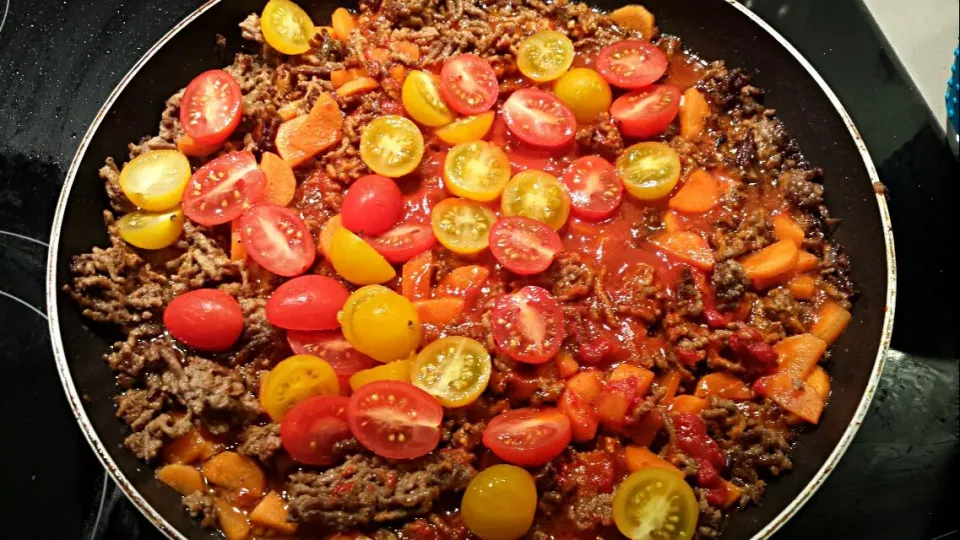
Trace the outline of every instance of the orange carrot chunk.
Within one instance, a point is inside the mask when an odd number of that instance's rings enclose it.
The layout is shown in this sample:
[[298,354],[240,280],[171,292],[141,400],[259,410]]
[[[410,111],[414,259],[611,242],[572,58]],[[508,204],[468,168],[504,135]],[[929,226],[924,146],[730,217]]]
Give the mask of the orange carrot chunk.
[[434,266],[432,252],[428,250],[417,255],[405,263],[402,268],[401,291],[403,296],[411,300],[417,300],[429,298],[431,293],[431,279]]
[[825,369],[820,366],[816,366],[807,378],[805,380],[805,384],[809,386],[820,397],[822,401],[826,402],[830,394],[831,388],[831,384],[829,376]]
[[175,464],[189,464],[208,459],[217,453],[217,445],[204,437],[200,431],[195,429],[180,437],[170,442],[163,447],[162,454],[163,459],[166,463]]
[[756,279],[772,278],[794,269],[799,255],[799,251],[795,243],[789,240],[782,240],[747,256],[740,261],[747,278]]
[[157,471],[157,479],[166,484],[182,495],[187,495],[205,489],[203,478],[199,470],[190,465],[173,463],[166,465]]
[[250,535],[251,526],[246,516],[239,510],[226,500],[218,497],[214,502],[219,524],[227,540],[244,540]]
[[337,95],[341,97],[346,97],[367,92],[377,88],[379,84],[377,80],[370,77],[361,77],[345,83],[336,90]]
[[662,232],[652,237],[651,242],[660,247],[669,254],[684,262],[689,263],[703,270],[708,271],[712,270],[714,265],[713,253],[707,241],[695,233],[686,231],[679,231],[675,232]]
[[465,299],[456,297],[443,297],[445,298],[427,299],[414,301],[414,305],[416,309],[421,323],[425,323],[434,324],[438,326],[444,326],[454,321],[463,313],[465,305]]
[[737,401],[753,399],[754,393],[747,384],[735,376],[724,372],[715,372],[703,376],[699,381],[695,391],[695,395],[700,398],[705,398],[715,397]]
[[341,227],[341,218],[339,214],[337,214],[328,219],[322,228],[318,240],[319,247],[324,256],[329,259],[332,242],[333,233],[339,228]]
[[683,479],[684,473],[671,463],[661,458],[646,447],[634,445],[628,445],[625,449],[625,462],[627,467],[632,473],[648,467],[654,467],[667,470],[679,477]]
[[828,345],[833,343],[847,327],[852,317],[851,313],[832,300],[827,300],[819,309],[816,322],[811,329],[811,333],[826,342]]
[[801,246],[805,235],[803,230],[798,223],[788,216],[784,214],[780,214],[772,218],[774,229],[774,235],[777,240],[791,240],[799,247]]
[[266,479],[264,473],[254,460],[250,458],[231,451],[226,451],[218,454],[203,464],[202,471],[209,482],[215,485],[236,491],[242,490],[251,494],[251,496],[262,497],[266,483]]
[[331,21],[336,37],[343,41],[347,41],[350,35],[357,27],[357,23],[355,17],[346,9],[341,7],[334,10],[332,14]]
[[773,348],[778,354],[778,361],[779,365],[778,372],[802,379],[809,375],[822,357],[827,347],[826,341],[810,333],[790,336],[775,344]]
[[788,289],[794,298],[802,300],[808,300],[812,299],[815,293],[816,282],[811,276],[805,275],[797,275],[790,279],[787,284]]
[[264,201],[286,207],[293,199],[297,185],[292,168],[279,156],[271,152],[264,152],[261,161],[260,168],[264,172],[267,181],[262,197]]
[[297,528],[297,524],[293,522],[289,521],[289,515],[283,498],[275,491],[271,490],[250,513],[250,521],[254,524],[274,530],[284,534],[293,534]]
[[599,421],[593,404],[595,399],[603,392],[602,375],[598,370],[590,369],[578,373],[566,381],[565,388],[558,403],[558,407],[571,421],[572,434],[573,440],[582,442],[592,440],[595,436],[599,425]]
[[702,94],[695,88],[691,87],[684,91],[679,111],[680,134],[682,138],[693,141],[697,140],[706,129],[706,120],[710,113],[709,106]]
[[821,414],[825,403],[815,389],[805,384],[802,379],[788,373],[780,372],[758,379],[754,384],[756,391],[765,397],[776,403],[789,412],[806,421],[814,424],[818,423]]
[[685,394],[674,397],[670,404],[669,411],[682,412],[698,415],[707,407],[708,403],[706,399],[692,395]]
[[806,272],[814,269],[818,266],[819,262],[816,256],[806,251],[799,251],[797,261],[794,271],[799,272]]
[[574,359],[572,354],[565,350],[561,350],[555,358],[555,363],[556,361],[559,376],[565,379],[570,377],[577,373],[579,366],[578,362]]
[[636,31],[640,33],[643,39],[650,40],[654,34],[655,28],[655,19],[653,14],[644,7],[640,5],[631,4],[613,11],[610,15],[610,17],[616,25],[623,29]]
[[697,214],[706,212],[712,208],[718,203],[720,198],[719,185],[717,181],[710,173],[698,169],[692,173],[680,189],[669,201],[668,205],[671,209],[690,214]]
[[342,137],[343,116],[334,98],[326,93],[321,93],[310,112],[306,115],[297,117],[280,125],[276,139],[276,145],[279,154],[291,167],[295,167],[314,157],[315,155],[339,142]]

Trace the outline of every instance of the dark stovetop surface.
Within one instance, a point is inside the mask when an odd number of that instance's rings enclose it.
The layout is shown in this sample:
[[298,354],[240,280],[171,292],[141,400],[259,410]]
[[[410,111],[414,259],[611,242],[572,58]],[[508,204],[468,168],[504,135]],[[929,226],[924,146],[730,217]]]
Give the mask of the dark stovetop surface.
[[[957,289],[949,247],[957,239],[956,212],[958,168],[933,117],[859,0],[746,0],[747,4],[781,31],[816,66],[847,107],[861,131],[888,190],[898,252],[899,294],[893,343],[879,392],[860,432],[839,466],[805,509],[784,527],[778,538],[812,537],[930,539],[946,537],[958,530],[957,495],[951,479],[957,472],[958,428],[958,324],[951,305]],[[0,418],[4,418],[4,444],[0,445],[0,517],[6,538],[161,538],[106,477],[77,428],[62,393],[52,359],[43,310],[43,276],[50,222],[65,173],[82,135],[109,92],[145,50],[198,4],[199,0],[72,0],[39,2],[0,0],[0,59],[0,321],[0,349],[6,371],[0,379]]]

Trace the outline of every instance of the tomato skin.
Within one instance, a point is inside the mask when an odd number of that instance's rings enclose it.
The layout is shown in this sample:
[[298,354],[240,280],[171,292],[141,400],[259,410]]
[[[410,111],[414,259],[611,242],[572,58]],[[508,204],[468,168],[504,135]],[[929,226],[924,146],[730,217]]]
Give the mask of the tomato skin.
[[168,211],[160,212],[133,211],[121,217],[117,222],[118,233],[126,242],[139,248],[152,250],[165,248],[175,243],[182,233],[184,225],[184,217],[182,209],[175,208]]
[[288,0],[271,0],[264,9],[261,16],[261,27],[264,38],[271,47],[284,54],[293,55],[302,54],[310,50],[309,38],[315,33],[315,28],[308,14],[301,8],[293,2]]
[[229,349],[241,335],[244,325],[244,318],[240,305],[234,297],[218,289],[199,289],[182,294],[171,301],[164,312],[163,321],[169,332],[176,339],[197,350],[214,352]]
[[570,193],[571,199],[571,211],[579,217],[596,221],[605,219],[614,213],[618,208],[622,200],[623,192],[623,185],[617,176],[613,164],[599,156],[586,156],[578,159],[563,175],[562,180]]
[[228,139],[240,122],[242,114],[242,92],[240,86],[230,74],[223,70],[210,70],[199,75],[188,84],[181,100],[180,121],[185,133],[198,143],[206,145],[218,145]]
[[667,196],[677,184],[681,170],[681,163],[678,154],[669,146],[660,142],[649,141],[637,143],[627,148],[618,158],[616,164],[617,174],[628,193],[634,197],[643,200],[656,200]]
[[563,314],[555,298],[545,289],[535,286],[525,286],[515,293],[502,296],[496,301],[492,315],[493,325],[492,334],[497,347],[517,361],[533,364],[541,364],[552,358],[559,350],[564,338]]
[[613,501],[613,516],[617,527],[627,538],[637,536],[638,530],[644,532],[644,537],[676,540],[692,538],[695,532],[699,513],[698,502],[693,490],[685,480],[668,469],[657,467],[645,467],[631,474],[618,485]]
[[193,221],[205,226],[212,226],[228,222],[240,216],[248,206],[258,201],[262,196],[266,183],[266,176],[259,168],[253,154],[248,151],[240,151],[223,155],[207,163],[192,175],[183,194],[182,201],[185,214]]
[[361,444],[378,455],[393,459],[411,459],[425,455],[435,449],[439,442],[441,434],[440,425],[443,418],[443,408],[432,396],[409,383],[394,381],[381,380],[359,387],[351,397],[348,409],[348,421],[352,433]]
[[502,266],[519,275],[531,275],[545,271],[563,247],[559,234],[544,223],[530,218],[519,216],[510,216],[498,220],[490,230],[490,251]]
[[483,443],[504,461],[522,466],[539,466],[557,457],[570,443],[572,434],[570,421],[564,413],[553,407],[539,409],[535,408],[513,409],[500,414],[489,422],[483,435]]
[[374,249],[388,261],[395,264],[401,264],[421,253],[432,248],[436,242],[436,238],[430,226],[425,224],[417,223],[403,223],[379,236],[365,239]]
[[[560,147],[571,142],[575,136],[576,126],[576,119],[572,111],[555,96],[543,90],[535,88],[525,88],[516,91],[507,99],[502,108],[503,119],[511,133],[524,143],[537,147],[550,148]],[[553,118],[549,121],[543,121],[533,114],[533,109]]]
[[603,48],[598,56],[595,64],[598,72],[612,85],[627,89],[638,89],[643,88],[655,82],[663,76],[666,71],[668,62],[666,56],[659,48],[652,44],[641,40],[624,40]]
[[424,152],[424,140],[421,131],[413,121],[405,117],[396,115],[386,115],[371,121],[362,132],[360,143],[360,156],[364,163],[375,173],[388,177],[397,178],[413,172],[422,160]]
[[403,204],[403,196],[399,188],[394,181],[379,175],[369,175],[360,178],[351,184],[344,196],[341,208],[342,225],[356,234],[378,235],[387,231],[396,225],[401,216]]
[[607,111],[612,101],[612,94],[609,84],[596,71],[586,68],[575,68],[563,75],[554,85],[554,92],[559,99],[570,108],[580,123],[589,123],[594,121],[600,113]]
[[352,436],[347,420],[346,412],[349,404],[349,397],[324,395],[311,397],[295,405],[286,415],[281,423],[281,438],[284,448],[294,460],[308,465],[327,466],[334,464],[338,457],[334,449],[335,444]]
[[349,377],[361,371],[381,365],[381,363],[353,348],[339,330],[303,331],[292,331],[287,331],[287,340],[293,352],[298,355],[311,355],[324,359],[334,370],[339,377]]
[[[299,216],[289,209],[268,203],[260,203],[247,208],[240,219],[240,227],[243,243],[249,256],[269,271],[282,276],[291,277],[301,274],[312,266],[316,256],[316,245],[310,232]],[[278,244],[273,240],[281,236],[286,243]]]
[[443,246],[458,254],[470,255],[478,253],[487,248],[489,244],[489,229],[496,220],[496,215],[489,207],[479,202],[457,198],[449,198],[441,201],[432,208],[431,219],[431,224],[434,234]]
[[640,138],[650,138],[662,134],[670,125],[678,114],[681,96],[680,89],[673,85],[666,84],[662,85],[653,85],[647,88],[622,95],[612,105],[610,111],[611,115],[617,122],[624,134],[631,137]]
[[445,61],[440,74],[440,93],[447,104],[459,113],[465,115],[478,115],[490,109],[495,103],[499,93],[499,86],[496,74],[489,62],[474,54],[462,54]]
[[485,540],[513,540],[523,537],[533,524],[537,507],[537,488],[533,477],[525,469],[511,465],[499,464],[483,469],[469,484],[463,496],[461,504],[461,515],[464,523],[476,536]]
[[266,317],[272,325],[289,330],[299,330],[303,331],[336,329],[340,326],[336,316],[350,295],[347,289],[339,282],[326,276],[314,275],[307,275],[292,279],[282,284],[272,293],[265,306]]
[[571,66],[575,55],[573,42],[565,34],[552,30],[542,30],[525,39],[518,45],[517,60],[517,68],[527,77],[538,82],[544,82],[556,79],[563,75]]
[[335,396],[340,394],[340,383],[336,373],[325,360],[309,355],[296,355],[285,359],[274,366],[261,381],[259,401],[263,410],[276,422],[281,422],[288,412],[298,403],[316,395],[330,395]]

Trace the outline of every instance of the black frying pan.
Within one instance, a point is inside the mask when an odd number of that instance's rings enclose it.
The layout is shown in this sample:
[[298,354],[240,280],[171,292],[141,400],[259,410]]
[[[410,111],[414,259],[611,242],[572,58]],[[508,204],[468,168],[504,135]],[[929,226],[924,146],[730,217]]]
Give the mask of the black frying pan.
[[[729,67],[740,66],[755,76],[755,83],[767,91],[767,104],[773,107],[810,162],[826,170],[826,199],[833,215],[844,219],[835,236],[852,259],[852,278],[860,293],[855,305],[853,322],[835,345],[829,368],[833,381],[833,395],[819,425],[800,436],[793,458],[794,470],[771,484],[761,505],[732,515],[723,538],[766,538],[795,513],[824,481],[856,433],[876,388],[892,329],[896,279],[892,235],[885,200],[873,191],[876,173],[859,135],[837,99],[813,68],[779,35],[749,11],[729,0],[645,0],[664,32],[682,37],[684,44],[707,60],[724,59]],[[218,538],[217,533],[204,530],[181,509],[180,496],[154,479],[152,468],[139,461],[121,445],[127,429],[115,416],[113,398],[117,391],[112,373],[101,358],[116,337],[88,324],[73,301],[60,290],[68,280],[67,266],[72,257],[108,242],[100,214],[108,201],[97,173],[107,156],[125,156],[127,143],[155,130],[165,99],[202,71],[224,66],[243,44],[237,24],[249,13],[262,10],[264,0],[213,0],[183,21],[148,52],[115,89],[83,139],[64,184],[53,225],[47,273],[47,308],[56,361],[70,404],[93,449],[119,485],[144,514],[171,538]],[[299,0],[316,21],[328,20],[337,3],[318,0]],[[213,44],[215,33],[228,37],[227,57],[221,57]],[[611,10],[627,2],[596,0],[594,6]]]

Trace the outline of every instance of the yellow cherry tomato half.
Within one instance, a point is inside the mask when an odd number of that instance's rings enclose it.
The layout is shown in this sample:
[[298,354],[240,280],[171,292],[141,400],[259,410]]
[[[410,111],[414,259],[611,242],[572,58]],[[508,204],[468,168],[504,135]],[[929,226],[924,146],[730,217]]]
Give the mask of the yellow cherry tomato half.
[[420,321],[416,309],[410,300],[387,288],[379,285],[370,285],[361,288],[351,294],[338,316],[344,336],[351,345],[361,352],[384,363],[407,358],[419,347],[421,335]]
[[349,378],[349,385],[354,392],[363,386],[372,382],[388,380],[406,382],[410,382],[411,374],[412,360],[409,359],[395,361],[379,366],[357,372]]
[[439,339],[424,348],[413,362],[411,373],[411,383],[435,397],[444,407],[462,407],[475,401],[483,392],[489,383],[492,367],[490,355],[484,345],[473,339],[460,336],[452,336]]
[[699,507],[693,490],[683,478],[666,469],[655,467],[647,467],[628,476],[616,490],[613,502],[614,519],[618,529],[628,538],[642,540],[650,539],[667,540],[689,540],[694,534],[699,513]]
[[450,150],[444,162],[444,178],[447,189],[455,195],[469,199],[484,202],[491,201],[499,197],[510,178],[511,167],[509,159],[504,151],[492,143],[484,141],[472,141],[457,145]]
[[455,115],[443,100],[440,94],[438,76],[419,70],[414,70],[408,74],[402,87],[401,99],[406,112],[416,121],[426,126],[433,127],[445,126],[455,119]]
[[271,47],[284,54],[292,55],[303,54],[310,49],[309,38],[315,34],[315,27],[309,15],[295,3],[288,0],[269,0],[261,15],[261,27],[264,38]]
[[176,150],[154,150],[143,154],[126,164],[121,172],[119,182],[121,189],[130,201],[141,209],[152,211],[168,210],[180,204],[185,187],[191,176],[191,166],[185,155]]
[[280,362],[268,373],[262,383],[260,393],[260,403],[262,407],[274,421],[280,422],[291,408],[299,402],[316,395],[339,395],[340,391],[338,378],[332,367],[323,359],[309,355],[295,355]]
[[606,80],[594,70],[586,68],[575,68],[566,73],[554,83],[554,93],[559,100],[569,107],[579,122],[584,123],[589,123],[594,121],[600,113],[608,111],[612,102],[612,91]]
[[517,65],[522,74],[531,79],[538,82],[552,81],[563,75],[570,67],[574,58],[574,47],[572,41],[560,31],[545,30],[537,33],[527,38],[520,43],[518,52]]
[[396,275],[396,271],[385,258],[356,234],[341,226],[335,229],[331,235],[329,259],[337,273],[349,282],[359,285],[366,285],[383,283],[390,280]]
[[135,211],[122,216],[117,223],[120,236],[128,243],[139,248],[151,250],[161,249],[171,245],[179,238],[183,230],[184,222],[184,214],[181,207],[163,212],[153,212]]
[[422,134],[414,122],[404,117],[393,115],[388,115],[376,119],[369,123],[361,135],[360,150],[361,157],[365,164],[377,174],[393,178],[408,174],[414,170],[421,161],[424,151],[424,142]]
[[616,161],[616,170],[626,189],[632,196],[644,200],[655,200],[667,196],[677,184],[681,170],[681,166],[678,154],[668,145],[658,142],[641,142],[626,149]]
[[502,195],[501,208],[504,216],[513,216],[518,215],[541,221],[556,230],[561,228],[565,223],[569,215],[571,203],[570,197],[564,185],[555,177],[542,171],[534,170],[528,170],[517,174],[508,182]]
[[515,540],[525,535],[533,523],[537,505],[537,492],[534,479],[525,469],[512,465],[500,464],[489,467],[477,474],[467,487],[461,502],[461,515],[466,526],[477,536],[483,540]]
[[454,145],[481,139],[486,136],[491,128],[495,118],[495,111],[488,111],[476,116],[471,116],[459,119],[443,127],[436,130],[435,133],[440,140],[448,144]]
[[431,215],[431,224],[434,234],[442,245],[453,252],[461,254],[475,254],[487,248],[489,244],[488,238],[490,229],[497,218],[494,212],[484,204],[466,199],[454,198],[450,198],[440,201],[433,209]]

